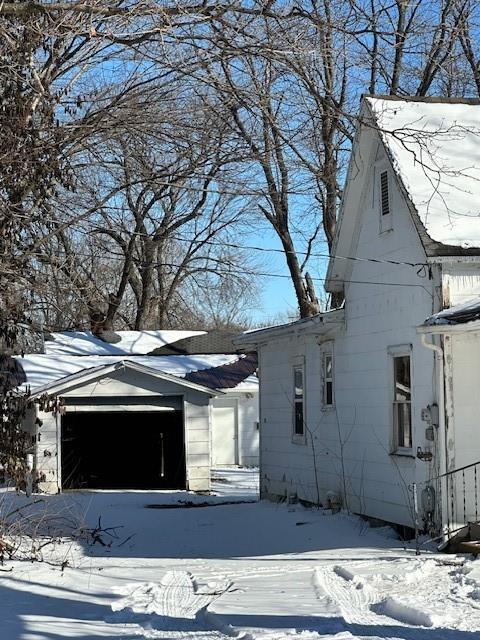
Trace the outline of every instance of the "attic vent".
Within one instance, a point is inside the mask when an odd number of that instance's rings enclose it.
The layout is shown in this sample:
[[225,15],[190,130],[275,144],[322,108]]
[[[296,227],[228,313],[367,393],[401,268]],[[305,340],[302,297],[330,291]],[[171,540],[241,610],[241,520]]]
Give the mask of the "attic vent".
[[381,212],[382,216],[388,215],[390,212],[389,198],[388,177],[388,173],[389,172],[385,171],[380,174],[381,198]]

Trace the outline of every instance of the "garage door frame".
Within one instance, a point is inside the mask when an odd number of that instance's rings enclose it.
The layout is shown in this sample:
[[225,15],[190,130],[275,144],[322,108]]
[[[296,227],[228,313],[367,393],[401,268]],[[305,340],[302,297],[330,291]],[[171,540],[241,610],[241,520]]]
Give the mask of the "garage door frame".
[[[142,398],[142,404],[136,402],[120,405],[114,404],[116,398],[112,397],[105,398],[109,403],[97,404],[81,404],[83,398],[77,397],[68,398],[71,404],[65,405],[65,411],[61,418],[57,432],[57,439],[58,443],[57,448],[58,482],[60,491],[69,490],[63,488],[63,463],[62,459],[63,449],[63,444],[64,416],[70,414],[85,413],[131,413],[129,412],[150,414],[181,411],[181,422],[184,471],[184,486],[188,487],[187,454],[187,435],[185,425],[185,419],[184,396],[170,396],[176,400],[169,403],[178,405],[178,408],[168,407],[164,406],[168,398],[148,398],[149,403],[145,403],[146,398]],[[81,488],[74,488],[71,490],[78,490]],[[91,402],[91,398],[86,399]],[[122,490],[130,490],[126,488]]]

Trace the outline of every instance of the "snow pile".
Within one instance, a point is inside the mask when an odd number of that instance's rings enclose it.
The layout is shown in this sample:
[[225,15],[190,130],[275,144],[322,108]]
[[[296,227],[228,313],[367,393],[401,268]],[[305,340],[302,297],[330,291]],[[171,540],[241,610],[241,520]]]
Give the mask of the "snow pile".
[[383,140],[390,154],[396,171],[401,178],[410,197],[429,236],[434,240],[444,244],[466,248],[473,247],[480,249],[480,105],[462,103],[409,101],[365,98],[373,113]]
[[72,355],[76,356],[89,355],[142,355],[150,353],[156,349],[192,336],[205,334],[207,332],[201,331],[158,330],[154,331],[116,331],[115,334],[121,339],[113,344],[104,341],[89,332],[74,331],[56,332],[51,333],[53,340],[45,340],[45,353],[52,356],[61,355]]

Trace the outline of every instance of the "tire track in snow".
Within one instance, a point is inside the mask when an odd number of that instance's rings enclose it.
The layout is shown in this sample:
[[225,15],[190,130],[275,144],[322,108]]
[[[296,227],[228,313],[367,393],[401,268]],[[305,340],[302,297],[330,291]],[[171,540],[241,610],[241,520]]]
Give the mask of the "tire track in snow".
[[388,621],[388,619],[371,612],[371,606],[383,600],[372,588],[353,577],[349,578],[347,573],[339,566],[331,568],[316,569],[315,584],[319,599],[326,596],[338,605],[342,616],[347,624],[380,625]]
[[[413,640],[419,637],[422,621],[421,614],[415,610],[398,604],[394,600],[391,607],[384,607],[389,599],[339,565],[332,568],[317,568],[314,581],[319,599],[329,598],[336,603],[346,626],[350,626],[346,636],[353,639],[360,638],[371,640],[384,640],[398,637],[398,627],[404,627],[401,636],[404,640]],[[418,613],[417,621],[413,622],[416,613]],[[389,616],[390,610],[395,617]],[[402,613],[406,618],[402,622]]]

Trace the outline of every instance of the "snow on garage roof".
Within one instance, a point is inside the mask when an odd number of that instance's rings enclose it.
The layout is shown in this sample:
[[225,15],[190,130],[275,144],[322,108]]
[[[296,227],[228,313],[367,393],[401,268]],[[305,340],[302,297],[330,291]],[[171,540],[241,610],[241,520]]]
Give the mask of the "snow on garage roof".
[[18,390],[29,386],[32,392],[57,382],[69,376],[85,371],[123,361],[130,361],[151,369],[182,378],[190,373],[233,363],[243,357],[235,354],[221,355],[208,355],[170,356],[166,357],[154,356],[76,356],[66,355],[60,356],[36,355],[14,356],[25,372],[26,381]]
[[144,355],[164,346],[189,337],[206,334],[202,331],[157,330],[153,331],[116,331],[115,334],[121,339],[115,343],[108,343],[89,332],[74,331],[54,332],[49,334],[53,339],[45,339],[45,353],[52,356],[63,355],[81,356],[85,355]]
[[395,170],[401,179],[408,194],[429,237],[436,242],[465,249],[480,248],[480,103],[474,100],[410,99],[379,97],[366,97],[366,101],[374,116],[382,138],[391,158]]

